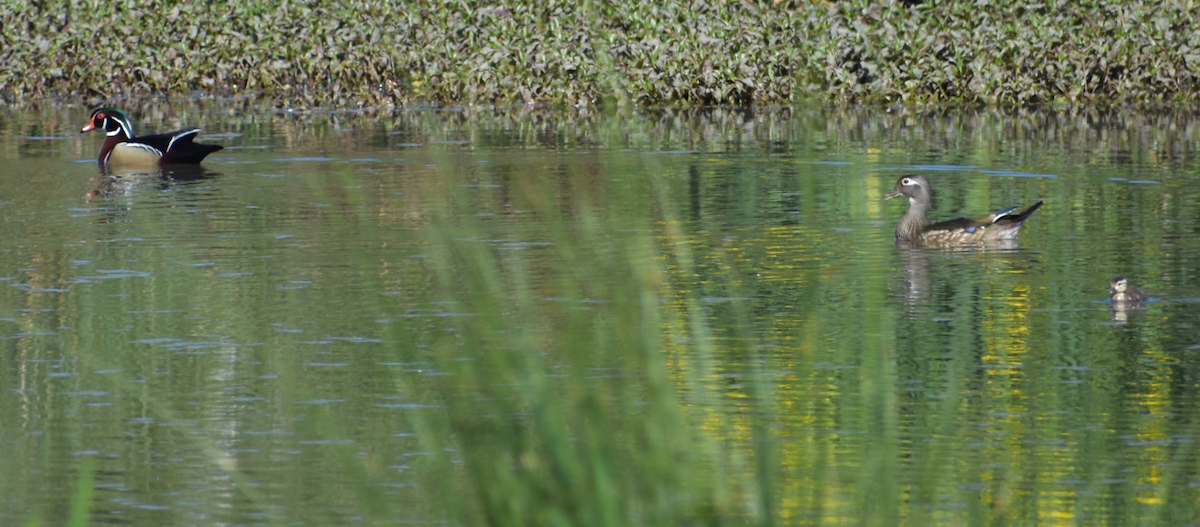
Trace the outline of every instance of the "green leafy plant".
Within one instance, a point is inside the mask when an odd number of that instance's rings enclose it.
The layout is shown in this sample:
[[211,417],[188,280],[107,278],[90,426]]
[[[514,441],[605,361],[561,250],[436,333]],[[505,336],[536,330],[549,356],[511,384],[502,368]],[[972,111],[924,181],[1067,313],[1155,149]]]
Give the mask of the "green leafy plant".
[[101,100],[152,95],[238,97],[268,97],[291,107],[393,106],[419,103],[592,105],[607,99],[643,104],[784,104],[812,99],[832,102],[909,104],[935,102],[1005,105],[1039,104],[1167,103],[1195,100],[1200,92],[1200,23],[1187,2],[903,2],[795,0],[774,4],[747,2],[648,2],[604,3],[525,0],[489,5],[419,1],[403,5],[358,1],[330,3],[316,1],[269,4],[258,2],[73,3],[68,10],[46,9],[38,3],[8,3],[0,15],[0,95],[8,101],[55,98]]

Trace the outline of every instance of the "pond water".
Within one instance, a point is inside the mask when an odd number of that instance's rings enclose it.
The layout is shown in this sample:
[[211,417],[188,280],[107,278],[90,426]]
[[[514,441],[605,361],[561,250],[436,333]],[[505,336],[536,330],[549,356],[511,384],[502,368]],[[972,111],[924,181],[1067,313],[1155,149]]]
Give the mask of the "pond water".
[[[1200,524],[1200,407],[1200,165],[1200,119],[1189,113],[902,111],[885,109],[649,110],[633,115],[505,110],[295,113],[247,104],[181,104],[128,107],[140,133],[202,125],[200,141],[226,146],[197,169],[169,168],[158,174],[106,176],[95,165],[101,134],[79,135],[90,108],[0,109],[0,276],[0,515],[5,525],[63,524],[80,500],[97,524],[184,525],[536,524],[592,515],[607,502],[621,518],[645,520],[637,498],[670,486],[716,497],[705,507],[666,499],[685,517],[795,525]],[[1011,246],[952,250],[897,247],[892,230],[908,205],[882,199],[901,174],[924,174],[935,189],[932,217],[945,219],[1045,201]],[[1149,293],[1147,304],[1118,310],[1107,301],[1109,279],[1119,273]],[[702,453],[684,463],[664,454],[654,445]],[[585,485],[609,472],[626,475],[598,491]]]

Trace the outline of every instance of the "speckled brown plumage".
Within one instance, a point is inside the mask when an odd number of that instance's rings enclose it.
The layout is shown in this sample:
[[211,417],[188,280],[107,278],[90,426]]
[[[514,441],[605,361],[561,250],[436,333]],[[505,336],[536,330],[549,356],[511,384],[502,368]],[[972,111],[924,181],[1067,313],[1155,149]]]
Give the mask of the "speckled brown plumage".
[[915,175],[906,175],[899,178],[894,189],[884,199],[907,197],[909,202],[909,210],[897,225],[895,233],[897,241],[913,242],[918,241],[928,244],[943,245],[1009,240],[1016,237],[1024,221],[1044,203],[1040,201],[1018,213],[1016,207],[977,217],[961,218],[931,224],[927,217],[932,201],[931,187],[925,178]]

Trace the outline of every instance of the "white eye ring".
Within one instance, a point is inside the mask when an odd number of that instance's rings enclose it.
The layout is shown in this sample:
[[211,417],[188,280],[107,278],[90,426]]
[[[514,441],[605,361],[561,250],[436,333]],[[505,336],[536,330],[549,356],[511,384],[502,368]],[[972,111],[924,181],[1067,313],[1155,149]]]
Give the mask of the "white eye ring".
[[902,185],[906,186],[911,185],[913,184],[911,179],[907,178],[903,178],[901,182]]

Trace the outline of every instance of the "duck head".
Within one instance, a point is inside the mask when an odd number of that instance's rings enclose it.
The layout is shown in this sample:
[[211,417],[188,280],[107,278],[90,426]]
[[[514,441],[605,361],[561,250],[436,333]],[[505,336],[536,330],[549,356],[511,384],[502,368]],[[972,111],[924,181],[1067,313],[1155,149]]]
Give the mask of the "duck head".
[[129,118],[125,112],[121,110],[113,108],[100,108],[93,111],[87,125],[81,129],[81,133],[85,133],[96,129],[100,129],[104,130],[107,136],[123,140],[134,137],[133,129]]
[[927,180],[921,176],[915,175],[906,175],[899,178],[894,188],[891,192],[884,196],[885,200],[901,197],[909,197],[910,205],[919,204],[928,205],[931,201],[931,191],[930,186]]

